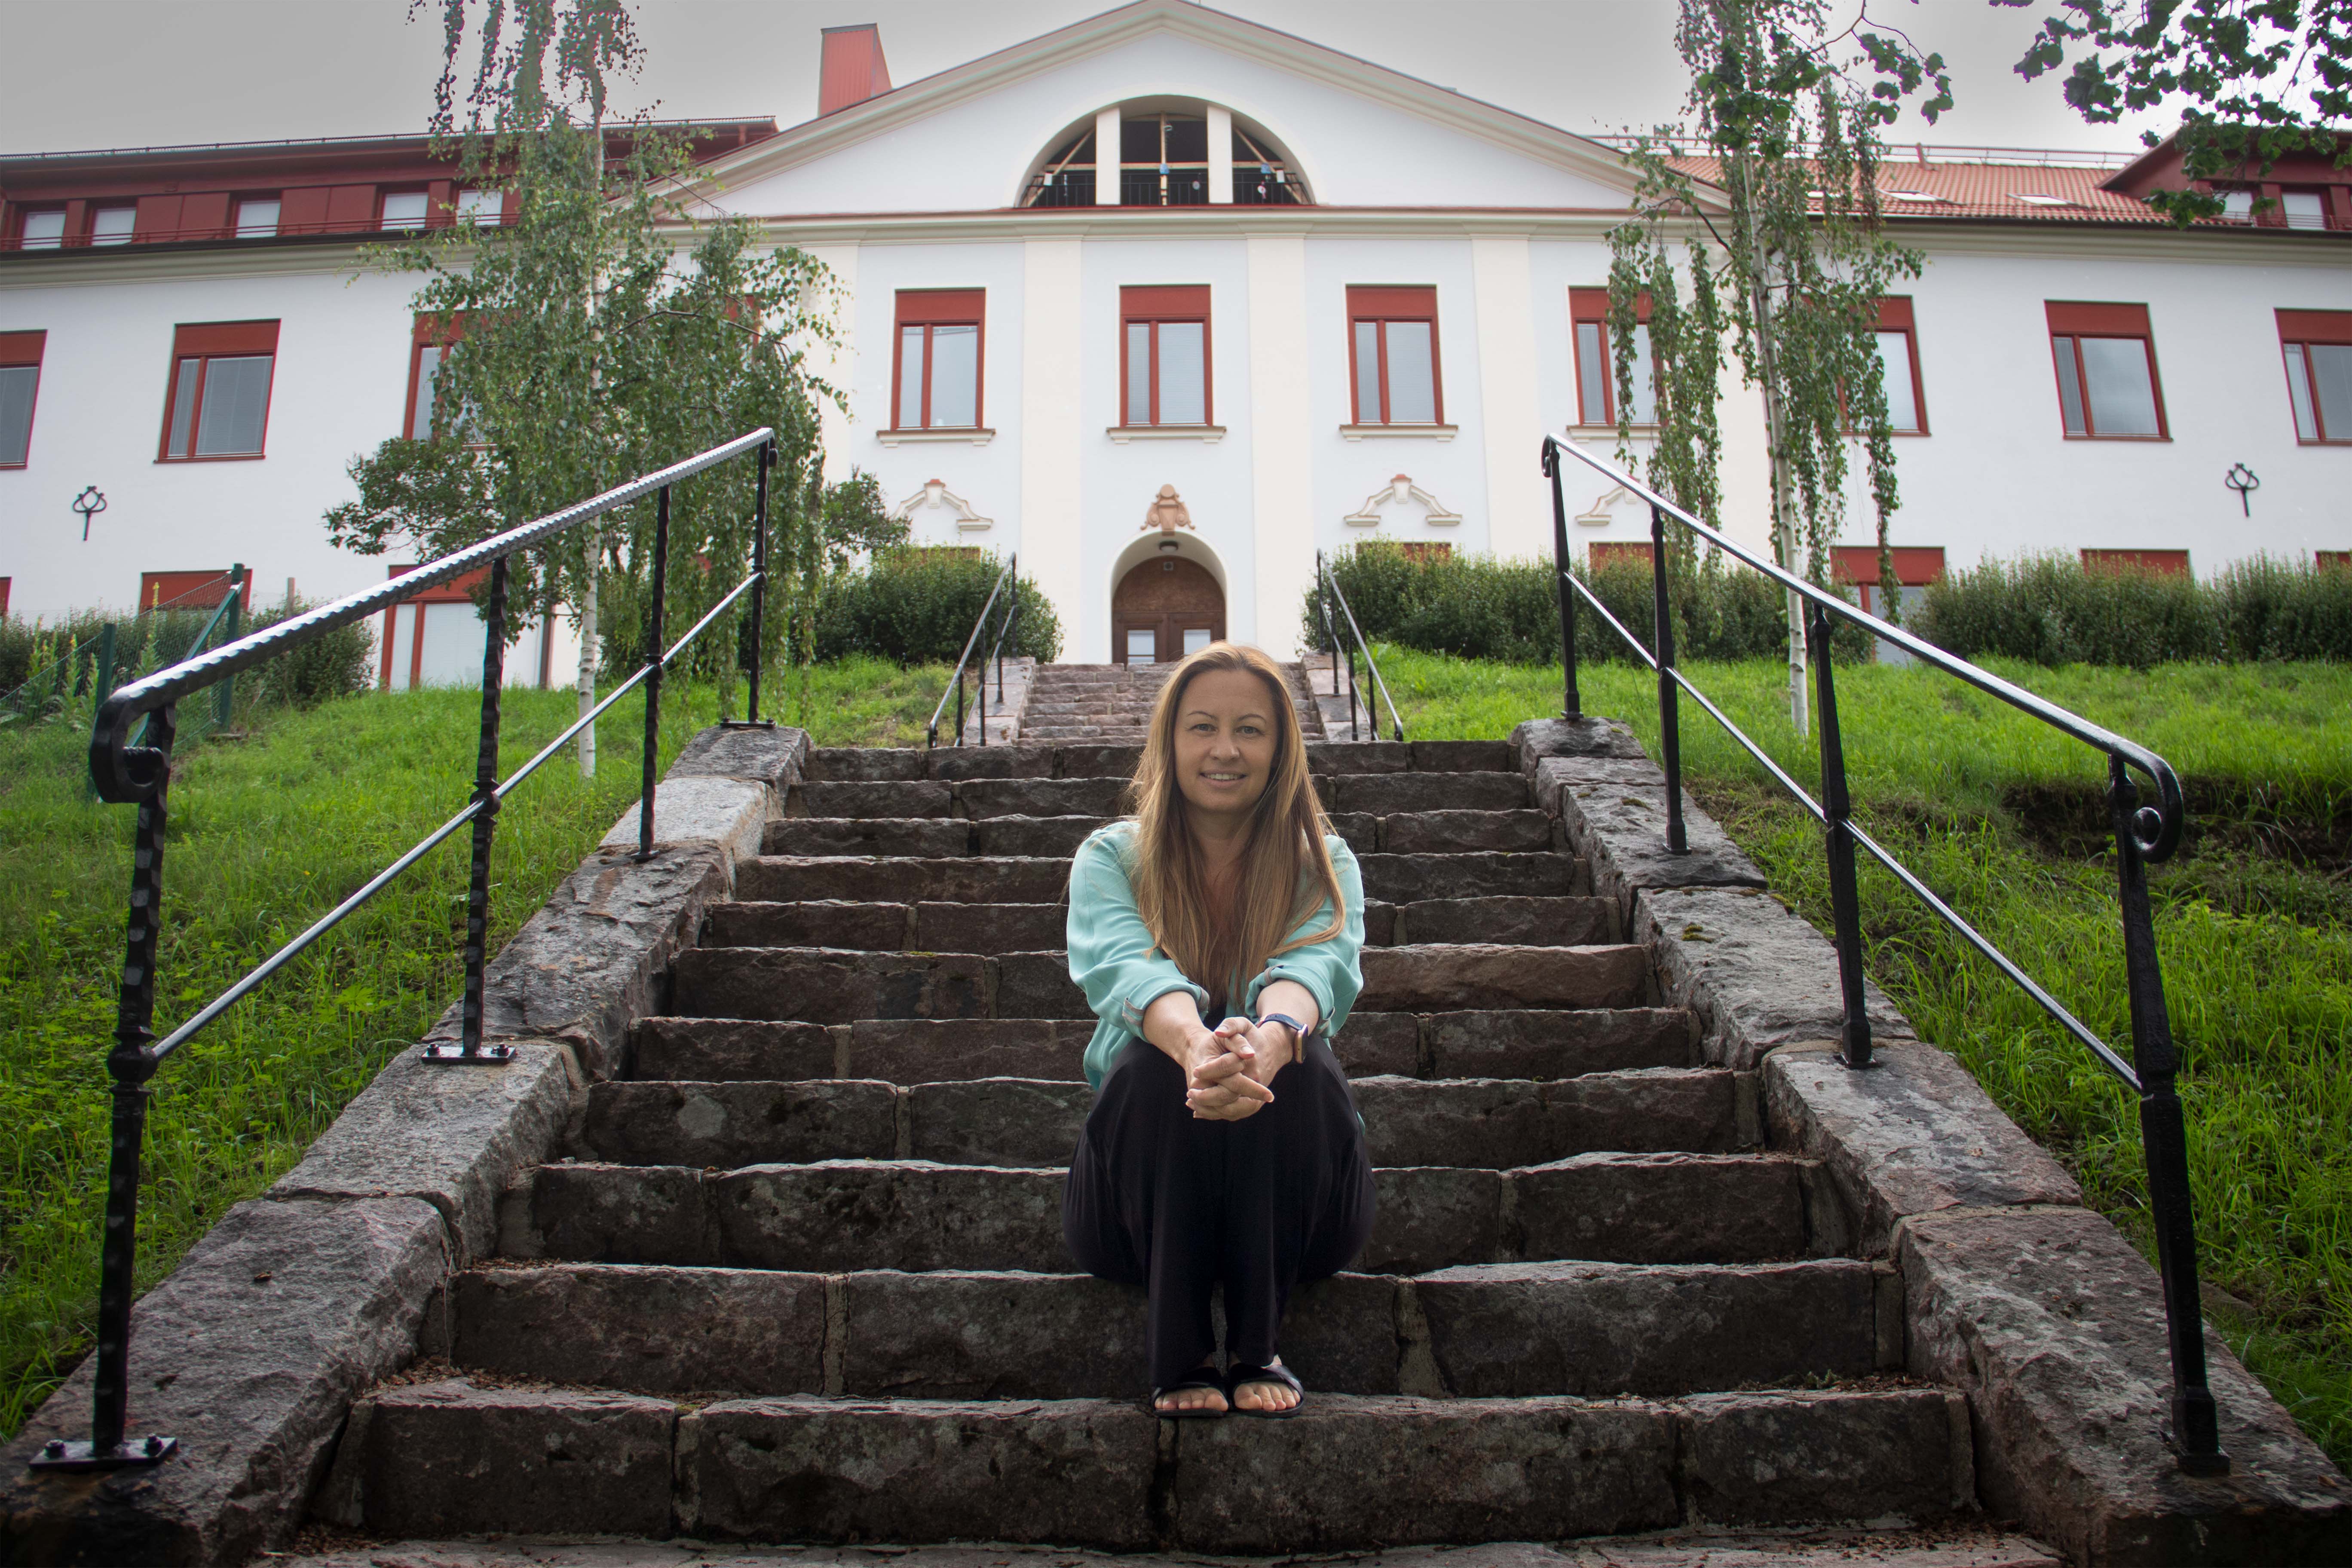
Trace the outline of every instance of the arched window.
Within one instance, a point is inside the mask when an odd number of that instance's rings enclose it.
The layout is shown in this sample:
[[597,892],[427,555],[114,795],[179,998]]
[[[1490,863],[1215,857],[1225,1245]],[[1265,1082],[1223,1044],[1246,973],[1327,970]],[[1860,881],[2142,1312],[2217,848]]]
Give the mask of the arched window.
[[[1021,197],[1023,206],[1053,207],[1205,205],[1211,201],[1210,118],[1197,107],[1171,109],[1142,104],[1120,106],[1119,195],[1116,204],[1097,203],[1097,187],[1102,173],[1094,122],[1082,122],[1063,134],[1036,164]],[[1269,134],[1231,115],[1230,155],[1234,205],[1310,205],[1311,197],[1295,165]]]

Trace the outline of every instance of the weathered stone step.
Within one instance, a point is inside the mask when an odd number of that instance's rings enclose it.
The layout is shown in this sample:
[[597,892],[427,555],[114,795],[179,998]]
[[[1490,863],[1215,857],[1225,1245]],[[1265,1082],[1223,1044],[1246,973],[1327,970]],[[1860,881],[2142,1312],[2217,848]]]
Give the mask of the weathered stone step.
[[1070,815],[1115,816],[1122,812],[1129,781],[1118,777],[1052,778],[1036,775],[968,779],[957,783],[945,780],[809,782],[793,788],[786,815],[809,817],[988,817],[1013,815],[1039,816]]
[[[921,816],[792,816],[767,823],[761,842],[766,855],[941,858],[965,854],[987,856],[1069,856],[1087,837],[1118,818],[1105,814],[987,814],[972,821],[940,811]],[[1565,853],[1558,821],[1539,810],[1432,810],[1378,816],[1343,812],[1330,816],[1331,827],[1359,856],[1515,853]],[[1097,781],[1006,780],[1007,785],[1092,784]],[[893,784],[819,787],[916,789],[927,786]]]
[[[1063,941],[1068,912],[1064,903],[866,902],[830,900],[786,903],[729,901],[711,907],[700,940],[705,946],[817,946],[879,951],[923,951],[997,953],[1053,949]],[[1364,911],[1365,941],[1373,946],[1431,942],[1564,946],[1617,942],[1621,936],[1617,903],[1602,898],[1521,898],[1430,900],[1401,907],[1369,900]]]
[[1514,772],[1491,771],[1457,773],[1391,773],[1318,776],[1318,790],[1328,810],[1380,816],[1437,810],[1517,810],[1531,805],[1525,778]]
[[[1147,1394],[1143,1290],[1071,1272],[856,1270],[839,1274],[656,1266],[558,1265],[463,1271],[449,1285],[451,1360],[460,1367],[515,1377],[650,1393],[761,1394],[831,1393],[866,1397],[1022,1400]],[[1283,1356],[1318,1394],[1391,1394],[1428,1374],[1415,1352],[1428,1353],[1445,1383],[1412,1392],[1488,1398],[1551,1394],[1670,1394],[1867,1374],[1876,1369],[1875,1275],[1867,1262],[1823,1260],[1753,1266],[1528,1265],[1455,1269],[1410,1281],[1379,1274],[1340,1274],[1300,1291],[1284,1322]],[[1546,1342],[1523,1354],[1512,1333]]]
[[1559,1540],[1710,1522],[1760,1524],[1840,1518],[1936,1520],[1973,1504],[1969,1416],[1959,1395],[1935,1389],[1779,1391],[1697,1395],[1673,1401],[1316,1396],[1297,1419],[1161,1425],[1135,1401],[881,1401],[803,1395],[729,1400],[683,1410],[670,1398],[474,1385],[456,1379],[378,1389],[357,1405],[329,1484],[330,1512],[376,1536],[552,1532],[788,1542],[1042,1542],[1131,1551],[1164,1546],[1216,1553],[1346,1551],[1423,1543]]
[[1559,853],[1358,853],[1365,896],[1395,904],[1486,897],[1555,897],[1590,895],[1593,891],[1588,862]]
[[[796,1021],[656,1016],[633,1026],[631,1079],[709,1081],[854,1078],[909,1084],[1007,1076],[1076,1080],[1095,1021],[1086,1018],[868,1019],[832,1026]],[[1422,1015],[1358,1011],[1332,1042],[1336,1055],[1351,1076],[1561,1079],[1595,1072],[1697,1065],[1695,1020],[1685,1009],[1630,1009],[1468,1011]]]
[[[1083,992],[1069,976],[1066,954],[1056,952],[994,954],[815,948],[702,947],[681,952],[672,966],[673,1007],[682,1016],[734,1018],[789,1018],[825,1024],[890,1018],[1013,1017],[1076,1018],[1089,1016]],[[1444,944],[1363,949],[1360,963],[1365,984],[1358,1004],[1370,1011],[1395,1013],[1494,1008],[1625,1008],[1648,1003],[1652,987],[1646,948],[1622,944],[1569,947]]]
[[[1028,1167],[1066,1163],[1091,1105],[1092,1090],[1081,1080],[999,1077],[906,1085],[866,1079],[602,1082],[590,1086],[578,1142],[583,1154],[610,1163],[727,1167],[855,1159],[932,1161],[959,1165]],[[1601,1151],[1726,1151],[1752,1142],[1753,1108],[1739,1103],[1746,1080],[1722,1069],[1656,1068],[1548,1081],[1368,1077],[1353,1082],[1374,1164],[1507,1169]]]
[[[1050,1167],[953,1166],[921,1161],[841,1161],[721,1168],[571,1162],[541,1167],[513,1204],[506,1247],[514,1254],[589,1262],[667,1263],[827,1271],[868,1268],[1063,1270],[1071,1267],[1059,1220],[1066,1152]],[[1837,1254],[1846,1236],[1844,1217],[1810,1164],[1780,1157],[1600,1152],[1507,1172],[1451,1167],[1376,1167],[1380,1211],[1360,1267],[1409,1275],[1472,1264],[1563,1259],[1641,1263],[1756,1262]]]
[[[957,853],[936,856],[872,857],[852,855],[764,856],[738,863],[736,897],[751,901],[1056,902],[1066,895],[1069,872],[1067,855],[982,856]],[[1471,854],[1359,855],[1367,899],[1395,904],[1492,897],[1549,898],[1591,895],[1590,864],[1582,858],[1556,854]],[[985,825],[950,822],[935,826],[973,829]]]

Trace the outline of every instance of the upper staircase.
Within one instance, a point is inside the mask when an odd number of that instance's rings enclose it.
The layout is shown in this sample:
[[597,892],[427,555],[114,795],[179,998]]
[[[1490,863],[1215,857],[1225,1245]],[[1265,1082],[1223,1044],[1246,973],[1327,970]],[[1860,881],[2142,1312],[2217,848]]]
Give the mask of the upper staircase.
[[[1022,714],[1019,737],[1026,743],[1051,745],[1071,742],[1139,744],[1145,737],[1151,708],[1173,664],[1141,663],[1126,665],[1048,664],[1040,668]],[[1305,671],[1296,664],[1284,666],[1302,733],[1312,741],[1325,734],[1322,714],[1307,690]]]
[[[1099,742],[935,751],[824,750],[671,976],[667,1015],[640,1021],[626,1077],[590,1087],[562,1157],[509,1195],[499,1258],[456,1276],[448,1290],[445,1356],[362,1400],[338,1458],[324,1511],[375,1536],[557,1531],[789,1542],[976,1541],[1244,1553],[1572,1537],[1712,1523],[1940,1519],[1975,1506],[1968,1411],[1958,1394],[1901,1378],[1903,1300],[1888,1268],[1856,1257],[1839,1198],[1814,1163],[1763,1149],[1755,1075],[1701,1066],[1694,1018],[1658,1003],[1657,979],[1499,742],[1315,743],[1316,785],[1361,862],[1368,902],[1363,995],[1333,1045],[1353,1080],[1380,1184],[1378,1226],[1353,1269],[1300,1293],[1280,1342],[1309,1393],[1297,1420],[1161,1423],[1147,1412],[1142,1293],[1074,1272],[1060,1235],[1058,1190],[1090,1098],[1079,1060],[1093,1023],[1062,954],[1068,856],[1118,811],[1138,748]],[[1099,718],[1051,716],[1053,727],[1103,725],[1163,671],[1119,671]],[[1047,666],[1034,700],[1083,683]]]

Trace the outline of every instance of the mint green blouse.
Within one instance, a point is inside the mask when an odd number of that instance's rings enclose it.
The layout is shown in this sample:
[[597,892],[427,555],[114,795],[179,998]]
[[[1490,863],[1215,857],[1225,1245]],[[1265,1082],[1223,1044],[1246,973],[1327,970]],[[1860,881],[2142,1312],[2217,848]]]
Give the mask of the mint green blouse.
[[[1123,820],[1089,835],[1076,852],[1070,882],[1066,942],[1069,969],[1099,1021],[1083,1058],[1087,1080],[1098,1089],[1127,1039],[1141,1036],[1143,1012],[1156,1000],[1172,991],[1189,992],[1206,1014],[1212,998],[1170,959],[1152,953],[1152,940],[1139,914],[1127,866],[1136,825]],[[1243,1007],[1254,1016],[1260,991],[1277,979],[1302,984],[1317,1001],[1319,1032],[1328,1037],[1340,1027],[1361,988],[1359,957],[1364,937],[1360,870],[1349,847],[1336,836],[1325,839],[1347,909],[1341,931],[1324,942],[1283,952],[1248,984]],[[1318,931],[1332,919],[1328,898],[1297,931]]]

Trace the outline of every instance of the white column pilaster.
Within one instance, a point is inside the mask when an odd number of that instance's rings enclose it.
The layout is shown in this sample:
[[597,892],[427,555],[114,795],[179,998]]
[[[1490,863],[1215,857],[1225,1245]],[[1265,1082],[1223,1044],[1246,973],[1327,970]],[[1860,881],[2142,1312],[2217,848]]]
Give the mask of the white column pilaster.
[[1121,111],[1117,105],[1098,111],[1096,121],[1096,202],[1097,205],[1120,205]]
[[1064,632],[1062,659],[1074,662],[1105,657],[1083,642],[1085,595],[1081,559],[1081,321],[1076,305],[1081,284],[1081,241],[1071,239],[1031,239],[1024,243],[1021,434],[1021,546],[1023,574],[1036,582],[1051,603]]
[[1499,557],[1549,557],[1552,547],[1549,488],[1539,470],[1539,447],[1546,427],[1538,400],[1529,244],[1525,237],[1491,237],[1473,239],[1480,396],[1479,418],[1485,451],[1487,548]]
[[[808,254],[829,268],[835,295],[836,341],[829,348],[822,344],[810,344],[811,368],[832,384],[849,394],[855,405],[856,355],[856,317],[859,247],[853,245],[803,247]],[[827,483],[840,482],[858,465],[853,448],[854,434],[847,416],[828,398],[818,398],[817,403],[824,476]],[[876,415],[888,424],[889,414],[886,405]]]
[[1208,168],[1208,200],[1211,205],[1231,205],[1233,201],[1232,115],[1230,110],[1221,105],[1208,104],[1205,108]]
[[1247,237],[1254,565],[1255,601],[1246,630],[1234,605],[1227,606],[1232,636],[1255,643],[1279,660],[1297,658],[1303,598],[1312,582],[1317,534],[1314,510],[1304,236],[1295,234],[1256,234]]

